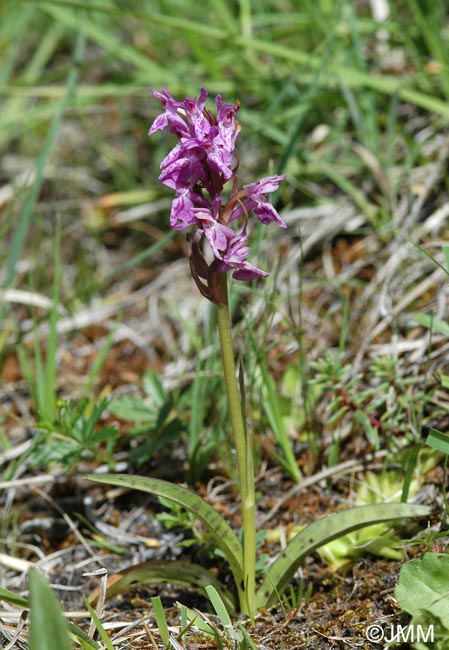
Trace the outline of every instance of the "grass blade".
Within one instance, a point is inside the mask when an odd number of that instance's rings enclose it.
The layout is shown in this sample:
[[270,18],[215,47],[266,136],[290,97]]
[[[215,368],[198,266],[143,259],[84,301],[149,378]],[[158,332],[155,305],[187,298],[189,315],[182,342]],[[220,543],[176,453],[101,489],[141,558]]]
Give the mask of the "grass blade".
[[170,635],[162,604],[160,597],[152,597],[151,600],[154,614],[161,638],[163,643],[166,648],[170,648]]
[[31,621],[30,626],[29,649],[34,650],[71,650],[71,645],[68,626],[55,595],[41,574],[36,569],[31,569],[29,575]]
[[446,433],[437,430],[433,428],[431,428],[426,440],[426,444],[431,447],[435,449],[444,453],[449,456],[449,435]]
[[298,466],[291,441],[283,419],[279,395],[274,381],[269,371],[264,357],[253,332],[250,324],[248,321],[248,331],[253,349],[257,357],[258,365],[260,369],[262,377],[262,388],[264,392],[262,402],[269,424],[272,429],[279,447],[282,449],[283,457],[277,457],[278,461],[297,484],[301,479],[301,473]]
[[89,603],[85,597],[84,599],[85,605],[91,616],[99,635],[103,642],[106,650],[114,650],[114,647],[96,612],[94,610]]

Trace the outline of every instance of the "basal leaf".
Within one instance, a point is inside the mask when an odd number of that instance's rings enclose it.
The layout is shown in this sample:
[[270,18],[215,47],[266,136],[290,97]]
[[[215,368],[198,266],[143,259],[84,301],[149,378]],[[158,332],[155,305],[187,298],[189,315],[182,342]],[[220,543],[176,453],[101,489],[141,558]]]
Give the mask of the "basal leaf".
[[110,403],[108,408],[112,414],[124,420],[127,420],[135,422],[154,422],[157,417],[157,412],[154,407],[138,397],[130,395],[126,395],[113,399]]
[[240,584],[243,578],[242,559],[242,547],[235,534],[225,520],[205,501],[200,497],[186,488],[163,480],[153,478],[118,474],[112,475],[91,475],[86,475],[86,478],[97,482],[125,487],[146,492],[169,499],[195,514],[213,538],[216,544],[222,551],[231,568],[236,584]]
[[289,543],[286,548],[268,570],[264,580],[257,593],[256,600],[257,609],[271,606],[285,589],[304,558],[321,546],[343,535],[366,526],[384,521],[424,516],[429,515],[430,509],[425,506],[396,503],[366,505],[327,516],[311,524],[298,533]]
[[[231,593],[222,587],[221,583],[205,568],[193,563],[178,561],[149,561],[131,567],[109,578],[106,593],[108,599],[132,589],[151,584],[160,584],[165,582],[183,586],[191,587],[208,598],[206,587],[211,586],[215,587],[226,607],[231,612],[235,611],[235,601]],[[95,604],[98,594],[98,590],[94,590],[89,599],[91,603]]]

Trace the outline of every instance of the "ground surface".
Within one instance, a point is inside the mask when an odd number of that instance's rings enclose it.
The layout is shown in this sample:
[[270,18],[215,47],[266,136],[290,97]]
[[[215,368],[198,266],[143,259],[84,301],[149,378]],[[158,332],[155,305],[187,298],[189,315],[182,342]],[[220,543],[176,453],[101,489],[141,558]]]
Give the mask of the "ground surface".
[[[67,473],[56,467],[50,471],[31,470],[25,461],[18,462],[2,496],[3,521],[10,527],[3,585],[20,593],[27,589],[24,573],[14,558],[41,566],[72,619],[82,623],[82,596],[98,586],[100,578],[91,574],[103,567],[111,574],[148,559],[195,558],[227,580],[225,568],[195,547],[183,551],[174,545],[183,537],[182,529],[166,531],[153,515],[160,510],[157,500],[90,484],[80,477],[88,470],[107,471],[107,467],[94,462],[77,462]],[[302,305],[305,334],[312,356],[319,356],[320,348],[338,345],[343,290],[355,296],[354,308],[359,310],[364,333],[360,336],[361,354],[353,360],[363,369],[376,347],[406,358],[405,372],[412,374],[427,363],[429,376],[438,370],[445,372],[445,356],[439,350],[441,344],[419,329],[397,331],[392,341],[390,320],[407,321],[407,290],[393,294],[390,313],[375,315],[378,301],[370,288],[380,275],[378,293],[382,293],[385,249],[370,237],[352,237],[350,233],[333,238],[325,230],[327,243],[317,241],[306,256],[303,273]],[[300,570],[306,594],[291,610],[279,607],[259,615],[253,639],[260,648],[319,648],[376,647],[364,638],[369,624],[408,621],[396,606],[393,592],[401,563],[363,555],[337,572],[315,553]],[[340,421],[341,449],[338,466],[322,481],[319,473],[333,434],[327,425],[324,404],[314,420],[321,432],[312,455],[306,443],[297,445],[299,463],[308,474],[307,488],[295,487],[272,462],[268,454],[273,442],[266,433],[257,480],[259,517],[263,528],[288,531],[294,524],[307,523],[352,503],[355,486],[363,480],[366,470],[384,471],[398,466],[393,445],[390,462],[382,451],[376,460],[375,451],[361,432],[354,436],[353,408]],[[155,340],[162,347],[160,331],[148,316],[148,298],[153,283],[136,288],[132,277],[126,299],[131,306],[121,320],[122,333],[110,352],[98,380],[98,388],[136,390],[144,370],[158,368],[168,385],[187,382],[190,374],[188,361],[162,361],[156,351]],[[156,648],[157,634],[151,612],[150,596],[160,594],[174,626],[179,625],[179,613],[172,605],[177,600],[206,612],[207,602],[191,593],[165,588],[140,588],[106,603],[102,618],[116,648]],[[63,391],[76,390],[77,375],[101,347],[105,329],[92,310],[89,325],[67,338],[62,361],[64,372],[61,387]],[[238,527],[239,521],[235,498],[221,464],[215,461],[196,488]],[[182,447],[172,446],[157,453],[137,472],[179,481],[187,468]],[[29,401],[13,351],[7,359],[7,379],[3,387],[3,404],[31,420]],[[278,311],[274,315],[272,329],[272,372],[279,377],[297,353]],[[437,274],[430,264],[414,256],[413,265],[422,265],[421,293],[416,291],[412,301],[423,309],[437,301]],[[291,280],[287,270],[299,262],[293,230],[271,245],[282,251],[278,282],[283,292]],[[13,445],[1,458],[3,465],[22,457],[35,433],[10,419],[8,429]],[[436,507],[441,500],[445,477],[438,465],[427,477],[415,498]],[[185,262],[181,259],[171,266],[171,279],[178,277],[185,290],[186,310],[203,307],[189,279]],[[116,470],[133,471],[126,453],[117,451]],[[18,622],[3,617],[3,633],[10,642]],[[396,260],[407,245],[399,239],[387,243],[388,256],[394,259],[393,244],[397,247]],[[404,560],[424,551],[424,545],[405,546]],[[188,647],[209,647],[205,640],[193,635]],[[423,417],[438,422],[431,401]],[[278,553],[278,542],[263,548],[270,556]],[[317,286],[316,276],[324,277],[329,274],[328,286]],[[401,532],[406,539],[419,530],[417,525]],[[106,550],[106,543],[120,547],[120,556]],[[176,295],[180,284],[171,282],[167,290]],[[344,286],[363,276],[369,279],[350,287]],[[318,320],[323,308],[329,315],[323,323]],[[141,345],[127,337],[128,326]],[[432,218],[418,226],[424,232]],[[13,647],[23,647],[20,634]],[[429,395],[436,400],[435,391],[429,387]],[[412,265],[413,252],[404,264]],[[296,213],[285,216],[292,223]],[[364,310],[359,302],[365,293]],[[302,248],[307,249],[307,234]]]

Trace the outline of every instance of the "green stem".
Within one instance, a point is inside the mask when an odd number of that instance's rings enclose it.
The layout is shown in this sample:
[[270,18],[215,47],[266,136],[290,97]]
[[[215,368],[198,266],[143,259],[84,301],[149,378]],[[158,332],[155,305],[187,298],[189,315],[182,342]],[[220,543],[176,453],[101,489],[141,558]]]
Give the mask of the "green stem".
[[255,584],[256,550],[255,501],[255,493],[252,454],[247,435],[242,409],[234,359],[227,291],[227,279],[226,274],[222,274],[219,279],[222,303],[217,305],[217,317],[223,365],[233,437],[237,460],[237,470],[242,506],[243,548],[243,563],[244,585],[237,585],[240,599],[240,606],[253,620],[255,613]]

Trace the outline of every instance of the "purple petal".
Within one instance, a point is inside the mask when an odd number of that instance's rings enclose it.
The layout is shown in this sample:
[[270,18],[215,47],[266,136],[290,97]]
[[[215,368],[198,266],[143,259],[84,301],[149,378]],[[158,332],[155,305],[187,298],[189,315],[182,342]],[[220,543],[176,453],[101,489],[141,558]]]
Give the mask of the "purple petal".
[[172,207],[170,217],[170,224],[173,229],[179,230],[187,227],[193,225],[196,221],[193,209],[193,204],[188,189],[182,193],[179,193],[172,202]]
[[274,221],[279,226],[283,228],[287,227],[285,223],[271,204],[267,198],[266,195],[278,189],[279,182],[285,178],[285,175],[276,175],[261,179],[252,184],[244,185],[243,188],[248,198],[244,203],[245,207],[248,211],[253,211],[262,223],[268,224]]
[[178,110],[181,106],[181,103],[177,102],[166,89],[162,89],[164,94],[159,93],[153,89],[152,94],[160,100],[164,108],[164,112],[155,119],[148,133],[151,136],[155,131],[164,129],[170,126],[173,133],[179,133],[187,131],[187,125],[183,118],[179,115]]
[[273,175],[275,176],[266,177],[259,180],[251,184],[246,185],[242,186],[246,194],[249,198],[253,198],[268,194],[278,190],[279,182],[285,179],[285,175]]
[[219,95],[217,95],[215,100],[217,111],[217,122],[222,125],[226,127],[230,126],[234,127],[234,119],[235,115],[239,110],[239,104],[235,105],[228,103],[223,104],[222,97]]
[[253,211],[261,222],[266,225],[272,222],[276,222],[279,227],[284,228],[288,228],[273,206],[267,201],[260,201],[253,209]]
[[241,265],[239,269],[233,273],[233,278],[237,280],[246,281],[250,281],[255,279],[259,277],[268,277],[269,273],[255,267],[247,262],[246,262]]

